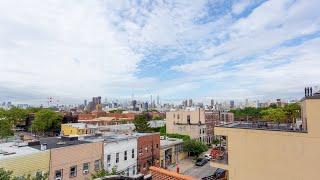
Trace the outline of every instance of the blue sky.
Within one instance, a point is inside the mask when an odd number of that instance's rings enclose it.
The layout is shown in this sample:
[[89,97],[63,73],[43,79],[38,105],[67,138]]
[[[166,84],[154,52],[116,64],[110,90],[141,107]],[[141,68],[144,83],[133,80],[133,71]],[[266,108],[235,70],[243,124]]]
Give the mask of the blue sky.
[[10,0],[0,2],[0,101],[11,101],[31,103],[42,103],[50,96],[56,97],[63,103],[79,102],[83,99],[98,95],[105,97],[130,97],[132,93],[141,98],[158,94],[164,99],[203,98],[229,99],[295,97],[300,97],[303,93],[303,86],[320,84],[320,13],[318,9],[320,2],[316,0],[272,0],[268,1],[256,0],[252,1],[246,0],[230,1],[226,0],[168,1],[120,1],[85,0],[81,1],[47,1],[33,0],[26,2]]

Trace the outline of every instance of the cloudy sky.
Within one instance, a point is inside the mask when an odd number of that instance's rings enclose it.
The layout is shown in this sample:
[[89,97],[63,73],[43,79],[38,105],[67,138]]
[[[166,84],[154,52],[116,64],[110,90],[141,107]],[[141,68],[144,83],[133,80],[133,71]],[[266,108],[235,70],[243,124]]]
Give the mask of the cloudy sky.
[[300,97],[303,93],[303,87],[307,85],[316,85],[320,83],[320,0],[275,0],[267,1],[257,0],[253,1],[245,0],[234,1],[222,0],[159,1],[69,0],[31,0],[27,1],[4,0],[0,2],[0,101],[8,100],[28,103],[43,102],[49,96],[59,98],[63,103],[79,102],[88,97],[99,95],[106,97],[130,97],[133,92],[137,97],[158,94],[164,99],[195,98],[205,97],[226,98],[283,97]]

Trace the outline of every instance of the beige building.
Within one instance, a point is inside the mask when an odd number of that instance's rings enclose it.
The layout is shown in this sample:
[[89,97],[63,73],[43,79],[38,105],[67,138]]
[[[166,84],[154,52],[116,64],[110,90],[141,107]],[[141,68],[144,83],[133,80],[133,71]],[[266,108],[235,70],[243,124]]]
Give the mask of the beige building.
[[228,171],[228,178],[231,180],[278,180],[312,180],[319,179],[320,145],[320,94],[315,94],[312,96],[308,96],[303,99],[301,103],[302,107],[302,115],[303,127],[299,129],[290,129],[283,127],[271,127],[267,126],[263,128],[259,127],[254,128],[247,124],[237,124],[235,123],[219,127],[215,127],[215,134],[223,136],[224,141],[226,145],[222,160],[215,160],[210,162],[212,166],[221,168]]
[[176,133],[176,134],[189,135],[191,139],[194,139],[205,142],[207,138],[205,119],[205,114],[203,109],[194,109],[184,110],[178,109],[180,110],[174,111],[166,112],[166,132],[171,134]]
[[178,164],[180,161],[188,156],[188,153],[183,151],[183,140],[181,139],[172,138],[169,138],[165,139],[161,139],[160,142],[160,167],[165,168],[173,164]]

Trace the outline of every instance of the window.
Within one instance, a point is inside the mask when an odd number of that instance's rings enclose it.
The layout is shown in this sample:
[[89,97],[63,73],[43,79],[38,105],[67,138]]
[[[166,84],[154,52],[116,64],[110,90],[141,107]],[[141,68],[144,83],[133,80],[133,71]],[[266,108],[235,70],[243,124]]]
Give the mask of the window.
[[116,153],[116,163],[120,162],[119,161],[119,153]]
[[100,166],[101,162],[100,160],[95,160],[94,163],[94,170],[96,171],[100,170]]
[[203,129],[202,133],[203,131],[203,135],[205,130],[206,129]]
[[127,151],[124,151],[124,159],[126,162],[127,158]]
[[58,169],[60,170],[56,170],[55,173],[55,179],[59,179],[58,178],[62,179],[62,173],[63,175],[62,170],[63,169]]
[[199,132],[201,135],[201,128]]
[[177,119],[180,119],[179,113],[177,116]]
[[110,163],[111,159],[111,155],[109,155],[111,154],[107,155],[107,163]]
[[160,147],[158,146],[160,145],[156,144],[156,148]]
[[83,163],[83,174],[88,174],[89,172],[89,162],[85,163]]
[[136,157],[135,156],[135,152],[133,148],[132,150],[132,158]]
[[126,171],[126,176],[129,176],[129,168],[127,168]]
[[187,115],[187,123],[190,124],[191,124],[191,122],[190,115]]
[[77,175],[77,166],[76,165],[71,167],[70,168],[70,177],[76,177]]
[[136,166],[133,166],[133,169],[132,174],[135,175],[136,171]]

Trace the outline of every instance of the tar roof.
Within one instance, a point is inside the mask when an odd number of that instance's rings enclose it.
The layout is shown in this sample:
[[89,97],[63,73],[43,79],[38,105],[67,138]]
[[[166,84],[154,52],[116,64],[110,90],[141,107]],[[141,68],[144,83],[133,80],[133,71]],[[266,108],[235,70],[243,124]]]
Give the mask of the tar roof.
[[[90,142],[78,140],[62,140],[61,138],[55,137],[51,137],[53,138],[46,138],[40,139],[40,144],[47,144],[46,149],[52,149],[56,148],[65,147],[69,146],[83,144],[88,143]],[[30,146],[33,148],[41,150],[41,145],[37,145],[35,146]]]

